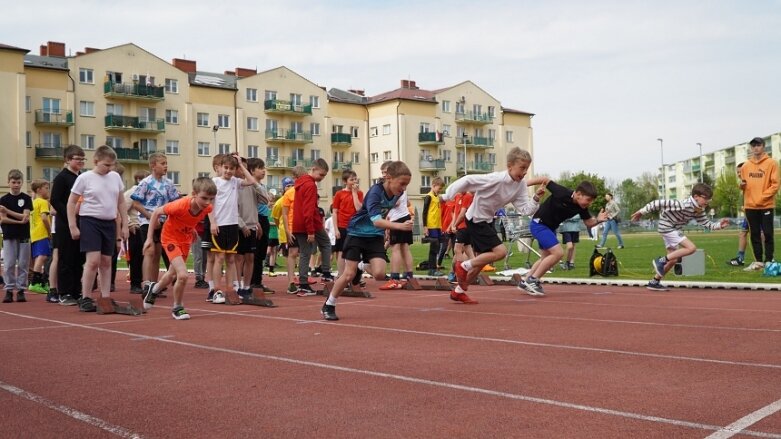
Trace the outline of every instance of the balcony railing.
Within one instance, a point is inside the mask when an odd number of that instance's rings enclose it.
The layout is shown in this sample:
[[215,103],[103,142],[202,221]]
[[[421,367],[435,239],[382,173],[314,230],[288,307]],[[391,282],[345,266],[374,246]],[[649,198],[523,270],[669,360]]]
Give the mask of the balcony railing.
[[127,83],[120,83],[109,81],[104,82],[104,96],[108,97],[139,100],[156,101],[161,101],[165,99],[163,86],[159,86],[147,85],[139,82]]
[[105,129],[111,131],[130,131],[154,133],[161,133],[165,132],[165,119],[158,119],[150,121],[140,119],[139,117],[112,115],[107,115],[105,118]]
[[147,162],[151,153],[157,152],[154,150],[150,150],[142,152],[137,149],[133,148],[115,148],[114,150],[116,153],[118,161],[123,162],[133,161],[138,162]]
[[264,111],[267,113],[287,114],[303,116],[308,115],[312,115],[312,105],[295,104],[289,101],[279,100],[264,100]]
[[481,124],[489,124],[493,122],[494,117],[486,113],[476,113],[472,111],[468,111],[460,113],[455,113],[455,118],[456,122],[466,123]]
[[[476,162],[472,161],[467,163],[467,173],[489,173],[494,171],[495,164],[486,162]],[[457,164],[459,174],[464,172],[464,165],[462,161]]]
[[439,145],[444,144],[444,136],[442,132],[420,132],[418,136],[418,141],[419,145]]
[[446,168],[444,159],[437,159],[429,160],[421,159],[419,165],[420,171],[434,171],[447,169]]
[[332,171],[336,172],[337,171],[351,170],[352,168],[352,162],[350,161],[346,162],[342,161],[333,161],[332,164]]
[[312,143],[312,133],[306,131],[300,132],[287,129],[279,129],[275,130],[265,130],[265,139],[269,142],[296,143],[303,144]]
[[290,169],[298,165],[305,166],[303,167],[307,168],[311,167],[314,161],[310,159],[298,159],[290,157],[266,157],[266,169]]
[[489,137],[469,136],[465,136],[457,137],[455,141],[456,142],[455,146],[463,148],[464,147],[468,148],[483,149],[494,148],[495,139]]
[[70,126],[74,125],[73,112],[69,110],[55,112],[40,109],[35,111],[35,125],[40,126]]
[[334,146],[348,146],[348,147],[352,145],[352,135],[348,133],[331,133],[331,145]]
[[35,144],[35,157],[42,159],[51,159],[64,160],[64,148],[57,144],[43,143],[45,144]]

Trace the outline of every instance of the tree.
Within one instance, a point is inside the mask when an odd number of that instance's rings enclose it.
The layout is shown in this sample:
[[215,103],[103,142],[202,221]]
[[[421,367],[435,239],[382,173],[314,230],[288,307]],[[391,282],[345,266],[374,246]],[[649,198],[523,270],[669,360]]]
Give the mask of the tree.
[[717,211],[719,216],[736,217],[741,203],[742,193],[739,187],[739,183],[735,172],[723,172],[716,181],[715,185],[713,198],[711,201],[711,207]]
[[656,176],[649,173],[645,173],[634,180],[625,178],[615,190],[615,194],[622,208],[622,216],[628,220],[631,215],[649,202],[659,198]]

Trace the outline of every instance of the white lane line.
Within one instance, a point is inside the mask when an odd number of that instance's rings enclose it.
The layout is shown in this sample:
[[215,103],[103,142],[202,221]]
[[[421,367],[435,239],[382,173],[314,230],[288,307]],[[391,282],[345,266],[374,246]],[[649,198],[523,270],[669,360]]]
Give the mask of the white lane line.
[[[389,373],[341,366],[297,359],[231,349],[175,340],[149,337],[162,343],[167,343],[197,349],[274,361],[335,371],[388,379],[411,383],[467,392],[564,408],[643,421],[659,423],[695,429],[719,431],[722,427],[714,425],[629,412],[530,396],[470,386]],[[35,320],[47,321],[51,323],[57,323],[90,330],[131,337],[144,337],[144,335],[111,329],[102,328],[0,311],[2,313]],[[744,430],[740,433],[752,436],[781,439],[781,435]]]
[[93,426],[120,437],[125,438],[143,438],[140,434],[131,431],[123,427],[116,425],[82,412],[75,409],[49,400],[39,395],[27,391],[1,381],[0,382],[0,388],[10,393],[66,415],[77,420]]
[[50,326],[42,326],[22,328],[2,329],[0,332],[8,332],[29,331],[41,330],[54,329],[58,329],[65,328],[68,326],[58,325],[52,325]]
[[744,429],[767,417],[772,415],[781,410],[781,399],[780,399],[736,421],[729,425],[722,428],[718,431],[708,436],[706,439],[726,439],[738,434],[744,433]]

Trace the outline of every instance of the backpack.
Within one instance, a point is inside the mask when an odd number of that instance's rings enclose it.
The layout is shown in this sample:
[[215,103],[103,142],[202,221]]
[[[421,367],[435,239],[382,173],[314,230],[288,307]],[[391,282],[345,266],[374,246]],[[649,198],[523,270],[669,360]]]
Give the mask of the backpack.
[[616,256],[609,247],[604,254],[601,254],[596,247],[590,259],[589,266],[589,276],[599,275],[604,276],[618,276],[619,273],[618,268],[618,262]]
[[774,261],[765,264],[763,272],[763,276],[769,276],[773,277],[777,276],[781,276],[781,263]]

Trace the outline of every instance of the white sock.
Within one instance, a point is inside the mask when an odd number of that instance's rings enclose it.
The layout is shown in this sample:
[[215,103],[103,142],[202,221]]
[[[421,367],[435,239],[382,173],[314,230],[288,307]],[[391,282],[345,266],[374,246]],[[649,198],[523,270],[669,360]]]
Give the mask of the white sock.
[[209,288],[210,290],[214,290],[214,282],[215,281],[211,280],[209,281],[208,282]]
[[326,303],[328,305],[335,306],[337,301],[337,297],[336,297],[331,294],[327,300]]
[[471,270],[473,268],[471,260],[467,260],[463,262],[462,262],[461,266],[467,271]]
[[152,289],[152,293],[155,294],[157,294],[160,290],[160,285],[159,283],[155,283]]
[[459,293],[463,293],[466,291],[461,288],[461,287],[457,285],[455,289],[455,292],[461,294]]

